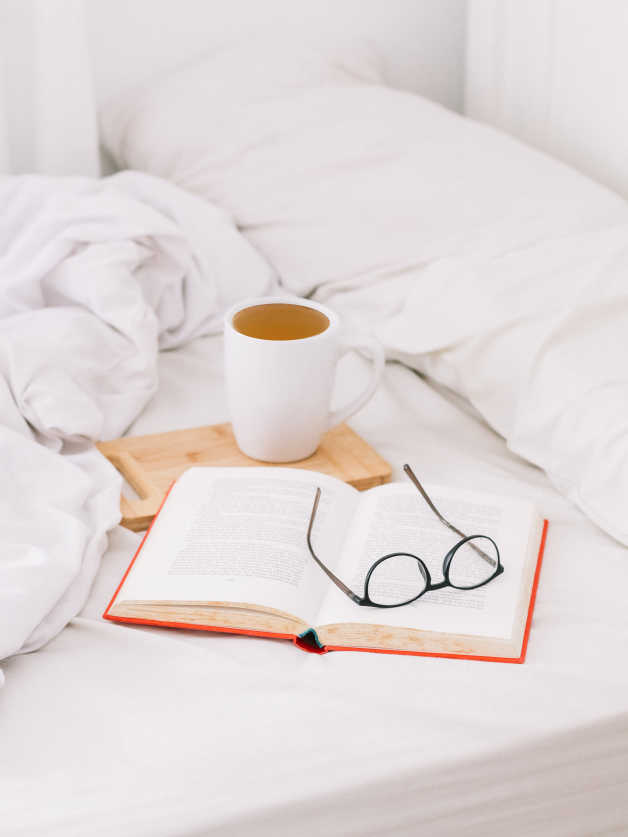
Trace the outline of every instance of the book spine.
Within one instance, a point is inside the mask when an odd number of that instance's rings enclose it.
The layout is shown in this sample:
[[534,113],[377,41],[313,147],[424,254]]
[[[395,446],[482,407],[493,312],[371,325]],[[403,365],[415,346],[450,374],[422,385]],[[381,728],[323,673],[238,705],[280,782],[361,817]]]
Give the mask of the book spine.
[[303,650],[312,653],[320,654],[327,653],[327,649],[321,644],[315,629],[311,628],[294,637],[294,641],[297,646]]

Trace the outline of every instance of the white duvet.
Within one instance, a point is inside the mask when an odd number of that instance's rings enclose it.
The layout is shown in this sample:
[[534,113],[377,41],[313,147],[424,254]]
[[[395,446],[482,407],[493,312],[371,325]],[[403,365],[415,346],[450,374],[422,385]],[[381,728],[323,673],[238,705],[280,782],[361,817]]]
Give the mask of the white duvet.
[[84,604],[107,542],[107,533],[119,520],[120,477],[92,447],[90,441],[121,435],[157,390],[157,351],[174,347],[199,334],[218,330],[221,312],[241,296],[263,294],[272,287],[272,272],[221,211],[150,175],[125,172],[102,181],[32,177],[7,178],[0,182],[0,459],[0,660],[16,652],[36,649],[57,633]]
[[229,210],[243,232],[275,268],[283,285],[298,294],[312,294],[364,326],[371,325],[389,353],[463,394],[518,454],[546,470],[555,485],[604,529],[628,546],[628,205],[616,195],[559,162],[507,136],[418,97],[386,87],[378,70],[363,56],[334,55],[300,43],[272,45],[258,41],[227,47],[111,104],[102,118],[107,144],[121,166],[133,166],[163,176]]
[[82,605],[117,514],[118,476],[89,447],[90,440],[121,435],[156,390],[156,352],[217,329],[221,311],[238,297],[266,292],[273,280],[270,262],[291,292],[314,294],[378,335],[390,353],[464,394],[520,455],[543,467],[560,489],[602,527],[626,544],[628,479],[628,209],[622,200],[554,161],[416,97],[385,89],[372,71],[298,49],[269,53],[248,48],[227,50],[114,107],[106,122],[110,146],[120,159],[174,179],[230,211],[250,241],[212,204],[147,175],[123,173],[104,181],[10,178],[0,183],[0,369],[3,551],[0,560],[0,657],[41,646]]

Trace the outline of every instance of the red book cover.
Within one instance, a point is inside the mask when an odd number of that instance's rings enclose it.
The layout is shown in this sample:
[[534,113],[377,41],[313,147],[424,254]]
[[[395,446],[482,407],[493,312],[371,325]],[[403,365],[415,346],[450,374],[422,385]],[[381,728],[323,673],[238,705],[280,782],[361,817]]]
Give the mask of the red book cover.
[[103,614],[104,619],[116,622],[174,628],[238,634],[290,640],[301,649],[310,653],[324,654],[333,651],[355,651],[375,653],[481,660],[490,662],[523,663],[525,659],[545,546],[548,526],[548,521],[544,520],[537,561],[530,597],[520,657],[494,657],[466,654],[453,654],[438,652],[426,652],[344,646],[327,646],[321,645],[314,629],[310,629],[297,636],[290,634],[225,627],[207,626],[179,621],[172,621],[116,616],[109,613],[122,586],[140,553],[173,487],[173,483],[166,494],[156,514]]

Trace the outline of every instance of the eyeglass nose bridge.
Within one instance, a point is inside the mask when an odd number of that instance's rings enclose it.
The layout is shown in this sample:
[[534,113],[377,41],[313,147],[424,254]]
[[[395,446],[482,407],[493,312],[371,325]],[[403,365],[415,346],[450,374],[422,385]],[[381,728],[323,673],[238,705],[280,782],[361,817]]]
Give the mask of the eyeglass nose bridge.
[[441,582],[438,582],[432,585],[423,592],[425,592],[442,589],[450,586],[448,580],[444,578]]

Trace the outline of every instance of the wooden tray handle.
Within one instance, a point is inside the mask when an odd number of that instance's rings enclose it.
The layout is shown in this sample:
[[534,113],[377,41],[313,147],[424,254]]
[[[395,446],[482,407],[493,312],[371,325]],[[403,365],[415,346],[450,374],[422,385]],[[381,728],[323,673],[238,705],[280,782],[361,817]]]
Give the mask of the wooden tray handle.
[[129,499],[122,494],[121,503],[122,525],[135,531],[141,531],[147,527],[154,516],[156,504],[161,502],[162,492],[148,479],[137,461],[131,454],[124,452],[107,454],[111,462],[137,493],[140,499]]

